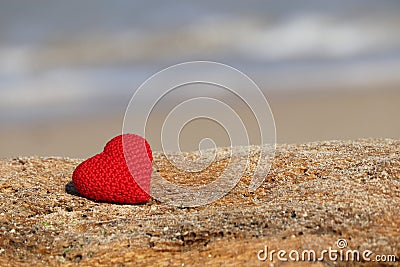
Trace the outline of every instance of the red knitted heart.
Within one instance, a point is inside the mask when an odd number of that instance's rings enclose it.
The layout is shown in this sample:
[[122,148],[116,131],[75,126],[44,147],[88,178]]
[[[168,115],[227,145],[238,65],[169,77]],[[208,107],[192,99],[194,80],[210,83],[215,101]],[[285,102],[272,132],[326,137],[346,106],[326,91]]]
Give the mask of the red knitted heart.
[[149,194],[150,188],[150,179],[152,168],[152,153],[149,145],[145,139],[139,136],[132,134],[124,134],[114,138],[105,145],[104,151],[90,158],[78,165],[73,174],[73,183],[75,187],[81,195],[90,199],[107,202],[133,204],[147,202],[150,198]]

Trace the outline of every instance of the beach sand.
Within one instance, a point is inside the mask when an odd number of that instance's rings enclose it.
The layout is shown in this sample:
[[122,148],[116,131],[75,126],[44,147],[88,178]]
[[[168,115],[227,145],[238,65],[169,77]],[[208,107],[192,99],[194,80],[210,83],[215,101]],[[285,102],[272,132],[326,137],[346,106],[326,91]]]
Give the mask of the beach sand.
[[[66,158],[46,157],[14,157],[0,161],[0,266],[73,266],[77,264],[84,266],[270,266],[270,260],[264,262],[257,259],[257,252],[268,246],[268,250],[296,250],[301,254],[303,250],[313,249],[318,253],[329,248],[338,249],[335,243],[340,239],[346,240],[348,245],[343,250],[373,251],[371,259],[378,254],[396,256],[395,260],[400,261],[400,141],[392,139],[365,139],[352,141],[329,141],[308,143],[296,145],[278,145],[273,165],[264,183],[253,193],[246,191],[254,169],[252,163],[243,178],[228,195],[209,205],[193,208],[172,207],[154,200],[142,205],[120,205],[96,202],[80,197],[70,183],[73,169],[83,160]],[[203,172],[190,175],[183,173],[172,167],[162,154],[155,152],[154,157],[154,167],[164,176],[184,184],[192,184],[217,175],[225,168],[227,158],[220,158]],[[314,266],[376,266],[376,262],[333,261],[326,258],[324,262],[317,262]],[[275,255],[273,259],[274,266],[309,266],[309,262],[280,262]],[[251,156],[252,161],[260,148],[253,145]],[[219,148],[217,152],[224,154],[225,149]]]

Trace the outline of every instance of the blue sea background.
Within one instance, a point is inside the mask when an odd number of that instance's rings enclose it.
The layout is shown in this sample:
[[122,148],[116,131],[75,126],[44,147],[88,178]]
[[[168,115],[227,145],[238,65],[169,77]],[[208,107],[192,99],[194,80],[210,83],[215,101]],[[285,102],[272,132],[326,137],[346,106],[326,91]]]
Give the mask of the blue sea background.
[[209,60],[228,64],[242,71],[252,78],[266,94],[288,94],[292,92],[324,92],[400,90],[400,1],[351,0],[347,1],[136,1],[115,0],[27,1],[0,1],[0,123],[3,130],[20,125],[56,120],[71,119],[117,112],[123,113],[136,88],[151,75],[171,65],[192,60]]

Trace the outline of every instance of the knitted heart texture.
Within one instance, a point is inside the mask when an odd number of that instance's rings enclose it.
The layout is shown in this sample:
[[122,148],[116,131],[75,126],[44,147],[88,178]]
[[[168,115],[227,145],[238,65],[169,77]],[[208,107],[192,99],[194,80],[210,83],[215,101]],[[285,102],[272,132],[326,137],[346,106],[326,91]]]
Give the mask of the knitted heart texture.
[[74,186],[81,195],[89,199],[104,202],[127,204],[135,204],[147,202],[150,198],[150,180],[152,169],[152,153],[149,143],[143,138],[134,134],[124,134],[115,137],[107,143],[102,152],[86,160],[77,166],[73,173],[72,179]]

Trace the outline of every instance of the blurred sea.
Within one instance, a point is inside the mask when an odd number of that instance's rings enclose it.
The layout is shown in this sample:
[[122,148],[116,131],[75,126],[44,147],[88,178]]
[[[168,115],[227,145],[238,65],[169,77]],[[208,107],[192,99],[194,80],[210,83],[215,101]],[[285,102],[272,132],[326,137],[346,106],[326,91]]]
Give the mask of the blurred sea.
[[124,109],[136,88],[151,75],[170,65],[192,60],[210,60],[229,64],[250,76],[266,93],[294,91],[349,90],[374,90],[389,89],[398,90],[400,83],[400,2],[360,0],[342,1],[195,1],[112,1],[100,0],[76,1],[17,1],[0,2],[0,121],[3,125],[63,116],[79,116]]

